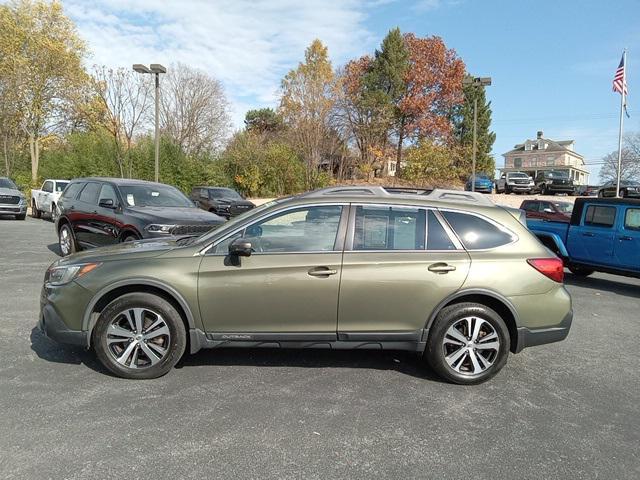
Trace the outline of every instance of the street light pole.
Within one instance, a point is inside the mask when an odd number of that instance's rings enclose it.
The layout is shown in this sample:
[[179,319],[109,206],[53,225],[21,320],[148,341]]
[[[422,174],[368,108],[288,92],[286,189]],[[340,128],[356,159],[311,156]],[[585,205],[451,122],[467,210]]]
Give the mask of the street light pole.
[[[473,132],[473,144],[472,167],[471,187],[471,191],[475,193],[476,171],[477,141],[477,93],[474,88]],[[468,76],[463,79],[463,86],[468,86],[479,87],[491,85],[491,77],[476,77]]]
[[154,74],[155,78],[155,123],[154,129],[155,137],[155,170],[154,174],[155,182],[159,182],[159,148],[160,144],[159,131],[159,101],[160,91],[159,74],[168,72],[165,67],[159,64],[151,64],[149,68],[141,64],[133,64],[133,70],[139,73],[148,74]]

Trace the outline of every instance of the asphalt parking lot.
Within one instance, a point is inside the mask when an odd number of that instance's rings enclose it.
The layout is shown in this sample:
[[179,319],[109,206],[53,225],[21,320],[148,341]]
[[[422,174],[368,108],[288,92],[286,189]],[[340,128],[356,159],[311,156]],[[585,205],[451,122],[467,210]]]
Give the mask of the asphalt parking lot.
[[471,388],[441,383],[413,357],[405,353],[307,351],[237,350],[203,351],[185,360],[165,378],[149,381],[126,381],[106,374],[90,352],[56,345],[34,329],[38,318],[39,293],[45,268],[57,258],[56,238],[50,221],[29,219],[25,221],[0,220],[0,479],[174,478],[581,478],[640,479],[640,362],[640,280],[598,274],[586,280],[567,275],[567,283],[574,300],[575,320],[567,341],[530,349],[511,357],[505,369],[489,383]]

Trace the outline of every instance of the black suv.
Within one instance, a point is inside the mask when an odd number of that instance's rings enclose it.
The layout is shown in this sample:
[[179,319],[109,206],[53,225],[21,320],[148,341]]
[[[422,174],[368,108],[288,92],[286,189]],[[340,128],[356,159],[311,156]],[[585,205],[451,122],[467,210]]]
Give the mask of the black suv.
[[573,181],[565,171],[545,171],[543,172],[539,172],[535,180],[535,189],[543,195],[553,195],[557,193],[563,193],[571,195],[574,195],[576,190]]
[[204,186],[193,187],[191,194],[191,199],[201,208],[215,214],[229,218],[240,214],[252,209],[255,205],[251,202],[247,200],[235,190],[229,188]]
[[224,219],[212,213],[199,210],[184,194],[174,187],[158,183],[128,179],[96,178],[75,179],[67,186],[58,204],[60,214],[56,222],[60,248],[62,255],[66,256],[82,248],[103,246],[116,243],[131,241],[143,238],[164,237],[175,235],[201,234],[224,222]]

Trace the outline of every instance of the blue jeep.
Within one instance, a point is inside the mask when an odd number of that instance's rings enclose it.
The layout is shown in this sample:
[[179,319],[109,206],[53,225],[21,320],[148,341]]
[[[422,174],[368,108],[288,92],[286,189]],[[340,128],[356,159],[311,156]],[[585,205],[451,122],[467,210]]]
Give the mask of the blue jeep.
[[596,271],[640,278],[640,200],[593,198],[578,198],[575,202],[570,223],[531,219],[527,219],[528,227],[541,241],[546,246],[562,258],[571,272],[577,275],[586,276]]

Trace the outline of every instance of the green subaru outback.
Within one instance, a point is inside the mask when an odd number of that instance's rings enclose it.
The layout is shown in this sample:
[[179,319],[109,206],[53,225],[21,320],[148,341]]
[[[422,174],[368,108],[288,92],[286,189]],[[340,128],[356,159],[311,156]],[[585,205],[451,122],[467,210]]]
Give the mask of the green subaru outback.
[[39,327],[44,334],[57,341],[92,348],[103,365],[121,378],[148,379],[167,374],[187,350],[192,354],[203,348],[248,347],[404,350],[418,353],[443,379],[462,384],[475,384],[493,377],[506,363],[509,352],[518,353],[525,347],[564,340],[572,322],[571,298],[563,285],[563,264],[526,229],[523,212],[495,205],[478,193],[452,191],[412,192],[374,187],[334,187],[267,203],[201,236],[154,238],[78,253],[54,262],[45,273]]

